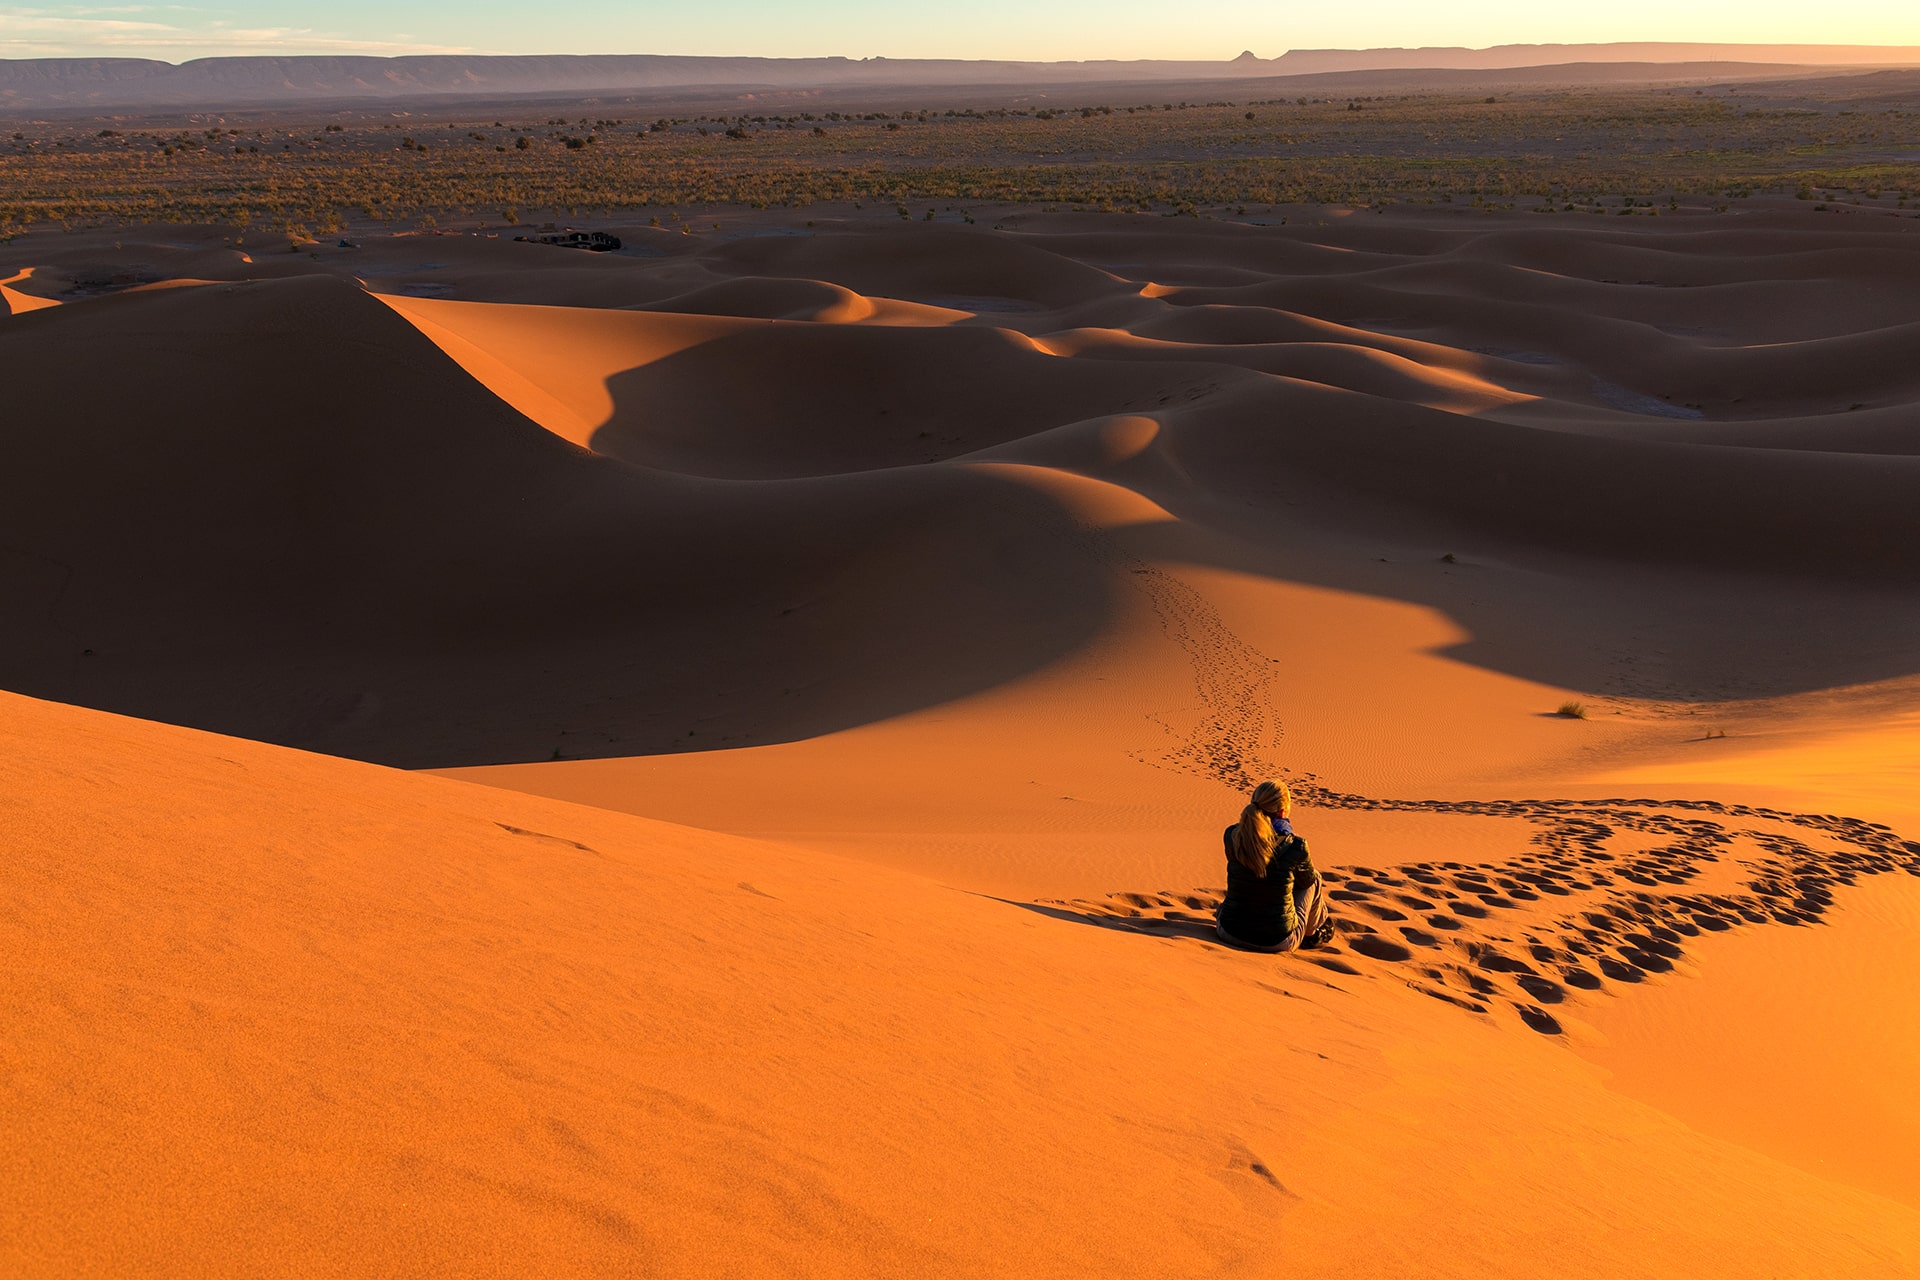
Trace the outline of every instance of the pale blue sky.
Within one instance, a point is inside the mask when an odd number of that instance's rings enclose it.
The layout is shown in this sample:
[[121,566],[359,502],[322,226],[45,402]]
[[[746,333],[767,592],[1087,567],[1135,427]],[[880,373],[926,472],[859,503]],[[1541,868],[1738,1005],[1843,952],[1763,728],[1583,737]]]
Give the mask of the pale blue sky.
[[1920,1],[1864,0],[1814,5],[1803,0],[1598,0],[1575,4],[1520,0],[1355,0],[1309,4],[1254,0],[836,0],[729,0],[725,3],[618,3],[607,0],[538,3],[479,0],[456,4],[406,0],[184,4],[10,4],[0,0],[0,57],[121,55],[181,60],[222,53],[592,52],[1060,59],[1083,58],[1229,58],[1246,48],[1267,57],[1298,48],[1652,40],[1920,45]]

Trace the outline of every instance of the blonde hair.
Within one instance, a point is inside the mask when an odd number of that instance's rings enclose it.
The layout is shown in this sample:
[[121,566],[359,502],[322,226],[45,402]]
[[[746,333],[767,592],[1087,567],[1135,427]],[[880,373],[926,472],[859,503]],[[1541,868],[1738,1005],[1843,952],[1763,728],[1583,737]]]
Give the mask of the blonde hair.
[[1251,801],[1243,809],[1233,842],[1233,857],[1244,867],[1260,877],[1265,874],[1279,840],[1271,818],[1291,816],[1292,796],[1284,782],[1270,780],[1261,782],[1252,792]]

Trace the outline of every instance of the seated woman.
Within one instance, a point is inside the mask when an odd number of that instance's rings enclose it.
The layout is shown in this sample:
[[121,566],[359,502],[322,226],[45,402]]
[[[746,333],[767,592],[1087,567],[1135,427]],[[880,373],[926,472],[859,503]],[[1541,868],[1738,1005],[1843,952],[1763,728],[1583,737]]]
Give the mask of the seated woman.
[[1255,789],[1237,824],[1227,827],[1224,833],[1228,878],[1226,896],[1217,912],[1217,931],[1222,940],[1236,947],[1264,952],[1283,952],[1326,943],[1332,936],[1332,923],[1321,880],[1313,865],[1305,841],[1294,833],[1290,818],[1293,799],[1284,783],[1266,780]]

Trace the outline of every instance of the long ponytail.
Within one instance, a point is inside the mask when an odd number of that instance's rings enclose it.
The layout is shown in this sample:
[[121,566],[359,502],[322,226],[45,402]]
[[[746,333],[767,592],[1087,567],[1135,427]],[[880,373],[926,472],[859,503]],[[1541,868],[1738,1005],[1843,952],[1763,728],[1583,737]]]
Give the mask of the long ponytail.
[[1233,843],[1233,855],[1236,861],[1256,875],[1264,877],[1278,842],[1278,836],[1272,820],[1273,816],[1289,816],[1293,798],[1283,782],[1266,781],[1259,784],[1252,793],[1251,802],[1243,808]]

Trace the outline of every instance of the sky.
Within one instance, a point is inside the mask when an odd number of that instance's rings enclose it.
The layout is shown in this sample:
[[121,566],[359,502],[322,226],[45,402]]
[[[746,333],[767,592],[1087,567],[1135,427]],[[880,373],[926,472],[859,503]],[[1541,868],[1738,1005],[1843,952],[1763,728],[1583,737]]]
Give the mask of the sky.
[[1801,0],[1608,0],[1603,4],[1558,4],[1529,0],[1359,0],[1312,4],[1270,0],[975,0],[942,4],[904,0],[739,0],[703,4],[594,0],[533,4],[523,0],[328,0],[261,0],[246,4],[11,4],[0,0],[0,58],[122,56],[178,61],[221,54],[654,53],[723,55],[1060,59],[1133,58],[1226,59],[1247,48],[1265,58],[1296,48],[1606,42],[1627,40],[1920,45],[1920,4],[1912,0],[1856,0],[1820,5]]

